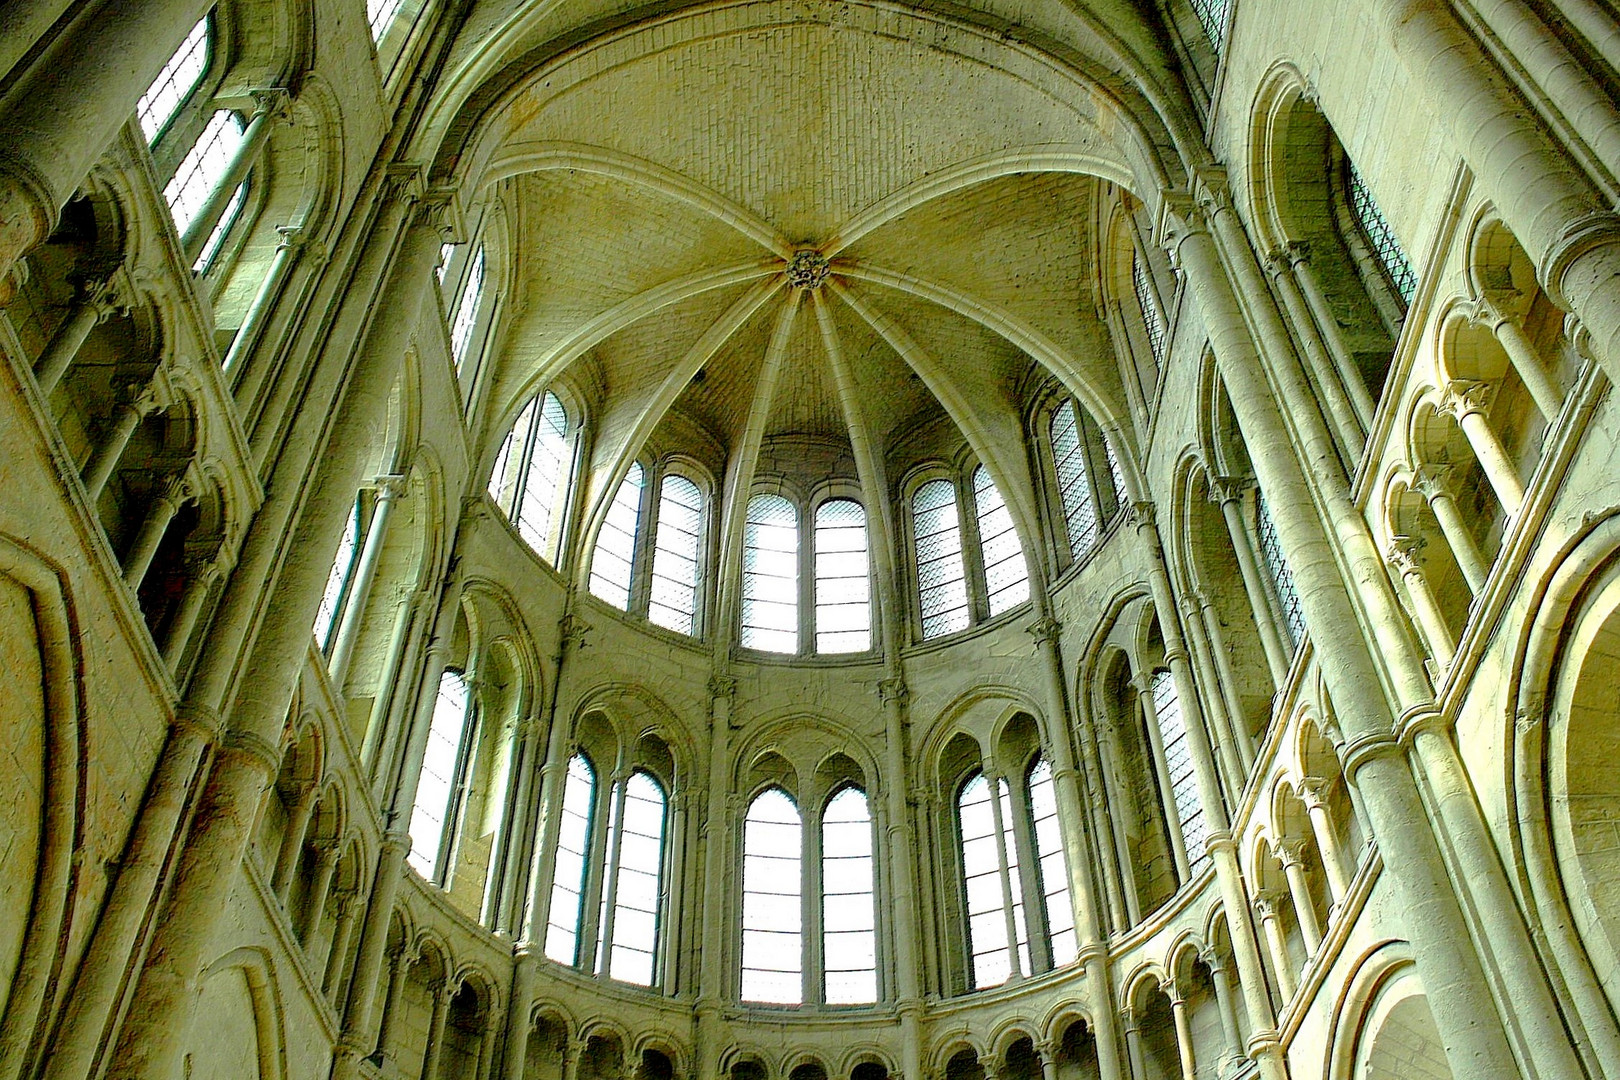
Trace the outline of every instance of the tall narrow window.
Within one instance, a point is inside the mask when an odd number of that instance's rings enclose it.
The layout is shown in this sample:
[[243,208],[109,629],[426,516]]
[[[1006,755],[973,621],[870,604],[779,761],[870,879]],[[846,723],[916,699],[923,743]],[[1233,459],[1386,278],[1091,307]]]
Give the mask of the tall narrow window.
[[348,517],[318,609],[313,631],[317,645],[323,652],[327,651],[344,605],[358,554],[362,528],[361,515],[361,503],[358,497]]
[[1021,972],[1032,973],[1027,913],[1018,845],[1016,841],[1014,810],[1009,786],[1005,779],[998,778],[994,783],[998,792],[1000,840],[1006,874],[1004,884],[1011,907],[1016,948]]
[[784,791],[773,787],[759,794],[751,803],[745,820],[744,839],[741,996],[744,1001],[793,1005],[802,1002],[801,822],[797,807]]
[[612,894],[604,896],[597,964],[616,980],[650,987],[654,980],[662,879],[666,800],[664,790],[647,772],[638,770],[625,782],[623,821],[616,822],[610,842],[613,862],[607,875]]
[[567,439],[568,416],[558,397],[549,391],[542,398],[540,411],[532,432],[521,494],[516,504],[516,522],[521,536],[530,546],[543,555],[548,552],[554,517],[561,508],[570,455]]
[[237,187],[206,241],[192,267],[194,273],[205,274],[212,265],[224,242],[240,215],[245,204],[250,181],[244,180]]
[[862,652],[871,648],[870,576],[866,514],[862,504],[851,499],[831,499],[822,503],[816,511],[814,532],[815,576],[815,650],[824,654]]
[[1143,316],[1144,326],[1154,361],[1159,367],[1163,365],[1166,345],[1164,324],[1148,270],[1139,252],[1133,250],[1132,261],[1132,271],[1133,287]]
[[651,590],[647,617],[655,624],[686,634],[694,633],[699,577],[703,495],[698,486],[686,477],[669,473],[662,481],[653,561]]
[[963,786],[958,798],[958,819],[965,888],[972,984],[976,990],[1006,982],[1012,972],[1007,917],[1007,898],[1005,894],[999,845],[1000,841],[989,781],[979,772]]
[[447,669],[441,677],[430,724],[409,830],[412,842],[408,861],[425,879],[438,882],[442,875],[441,854],[449,845],[456,818],[457,789],[465,767],[463,759],[471,716],[471,696],[463,674]]
[[210,16],[205,15],[193,28],[139,101],[137,107],[138,120],[149,144],[154,144],[202,80],[211,60]]
[[633,462],[618,488],[599,533],[591,564],[590,589],[592,594],[622,611],[629,608],[636,539],[639,520],[645,471],[639,462]]
[[402,0],[367,0],[366,8],[368,24],[374,41],[379,41],[397,16],[402,5]]
[[922,638],[926,639],[961,630],[969,626],[969,607],[957,504],[953,485],[948,480],[934,480],[919,486],[912,498],[914,546],[917,569]]
[[1211,43],[1218,49],[1223,45],[1230,4],[1228,0],[1192,0],[1192,7]]
[[1150,684],[1154,712],[1162,740],[1171,787],[1170,795],[1176,808],[1191,873],[1195,876],[1210,862],[1206,844],[1208,830],[1194,775],[1184,719],[1172,676],[1168,671],[1160,670],[1153,674]]
[[451,353],[458,374],[467,356],[476,324],[484,288],[485,266],[485,250],[481,245],[473,257],[450,328]]
[[1034,762],[1026,777],[1035,846],[1050,949],[1054,966],[1063,966],[1075,960],[1078,954],[1078,943],[1070,894],[1067,861],[1058,815],[1054,781],[1050,763],[1043,757]]
[[1284,624],[1292,646],[1297,648],[1306,631],[1303,608],[1274,523],[1262,494],[1256,494],[1256,530],[1259,550],[1268,572],[1280,606]]
[[183,237],[205,203],[218,186],[240,148],[245,127],[239,115],[230,110],[219,110],[214,113],[201,135],[184,158],[165,188],[164,195],[178,234]]
[[866,795],[855,787],[845,787],[827,804],[822,819],[822,906],[825,1001],[829,1004],[863,1004],[877,1001],[875,911],[872,824]]
[[1100,536],[1099,521],[1085,458],[1085,451],[1074,403],[1066,401],[1052,413],[1050,429],[1055,475],[1065,522],[1069,547],[1072,556],[1078,560],[1095,546]]
[[987,470],[981,465],[974,471],[973,482],[977,517],[983,560],[989,615],[995,616],[1028,600],[1028,573],[1023,551],[1010,513],[1001,494],[992,481]]
[[1381,268],[1405,304],[1410,304],[1418,280],[1408,257],[1358,170],[1351,163],[1348,167],[1348,187],[1350,208],[1357,224],[1365,236]]
[[560,818],[544,954],[553,961],[571,965],[578,961],[578,944],[589,842],[595,801],[596,774],[588,758],[580,752],[570,758]]
[[793,503],[776,494],[755,495],[748,503],[744,539],[741,643],[746,647],[780,653],[798,652],[798,515]]
[[1117,508],[1122,509],[1129,505],[1129,500],[1123,471],[1110,440],[1105,435],[1102,439],[1103,449]]

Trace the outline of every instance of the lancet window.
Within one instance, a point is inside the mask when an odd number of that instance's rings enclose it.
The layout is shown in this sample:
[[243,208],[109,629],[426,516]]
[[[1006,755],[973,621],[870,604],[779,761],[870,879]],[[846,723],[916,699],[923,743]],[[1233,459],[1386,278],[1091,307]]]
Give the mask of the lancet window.
[[1292,644],[1296,648],[1303,639],[1306,630],[1303,608],[1273,520],[1267,508],[1263,495],[1257,494],[1255,505],[1256,521],[1255,525],[1259,551],[1265,565],[1281,611],[1282,621]]
[[1049,441],[1051,486],[1057,494],[1055,514],[1063,522],[1057,543],[1073,561],[1081,561],[1100,542],[1105,527],[1123,505],[1123,479],[1109,443],[1081,407],[1071,399],[1064,398],[1051,410],[1048,418],[1046,434]]
[[491,497],[513,523],[524,541],[541,557],[553,561],[560,559],[565,508],[571,485],[574,430],[567,410],[554,392],[547,391],[529,402],[519,415],[496,456],[488,488]]
[[[917,592],[918,630],[923,641],[952,633],[1017,607],[1028,599],[1028,570],[1021,542],[1006,502],[983,465],[973,469],[963,492],[951,478],[927,478],[913,489],[909,500],[912,556]],[[970,531],[975,544],[963,536]]]
[[481,244],[474,254],[468,269],[450,325],[451,355],[458,373],[462,371],[471,346],[483,298],[485,281],[485,249]]
[[462,672],[447,669],[441,677],[434,705],[411,818],[409,864],[425,878],[437,884],[444,884],[453,861],[453,846],[469,768],[476,722],[476,704],[468,681]]
[[1403,302],[1410,304],[1416,287],[1416,275],[1405,251],[1361,175],[1352,162],[1347,164],[1347,188],[1351,213],[1367,241],[1380,267]]

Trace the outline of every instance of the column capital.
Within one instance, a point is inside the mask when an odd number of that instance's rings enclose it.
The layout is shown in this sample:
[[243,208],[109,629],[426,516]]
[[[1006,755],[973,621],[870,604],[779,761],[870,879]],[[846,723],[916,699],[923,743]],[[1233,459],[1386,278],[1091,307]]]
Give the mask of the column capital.
[[1330,783],[1326,778],[1314,776],[1303,776],[1298,779],[1295,785],[1296,791],[1301,801],[1308,811],[1325,806],[1326,793]]
[[708,681],[707,688],[711,701],[725,700],[729,702],[734,698],[737,687],[737,679],[731,675],[715,674]]
[[1155,505],[1151,500],[1130,500],[1123,508],[1130,525],[1139,530],[1155,527],[1156,513]]
[[1437,411],[1451,415],[1460,423],[1467,415],[1484,412],[1490,388],[1484,381],[1458,379],[1448,382],[1442,397],[1436,405]]
[[1029,625],[1025,629],[1033,638],[1038,647],[1058,640],[1062,629],[1062,623],[1050,614],[1046,614]]
[[1193,166],[1193,193],[1199,207],[1211,215],[1231,209],[1232,205],[1231,191],[1226,167],[1212,162],[1203,162]]
[[588,647],[588,636],[592,629],[589,624],[570,611],[560,620],[559,627],[560,645],[564,650],[571,649],[578,651]]
[[1411,575],[1422,576],[1421,553],[1426,544],[1424,537],[1404,536],[1395,536],[1386,552],[1386,559],[1391,567],[1403,576]]
[[1254,480],[1249,477],[1222,475],[1211,472],[1206,475],[1210,501],[1219,504],[1241,501],[1246,491],[1254,485]]
[[909,699],[910,694],[909,687],[903,676],[894,676],[881,680],[878,684],[878,691],[881,702],[887,703],[905,704]]
[[1170,975],[1158,981],[1160,989],[1171,1002],[1173,1008],[1185,1005],[1185,997],[1182,993],[1179,982],[1174,975]]
[[247,93],[254,104],[252,118],[264,116],[274,123],[289,122],[291,118],[292,95],[286,88],[278,87],[250,88]]
[[1257,914],[1263,922],[1269,922],[1277,917],[1279,903],[1286,899],[1279,889],[1265,889],[1255,893],[1251,902]]
[[1285,870],[1294,866],[1304,867],[1304,842],[1296,838],[1282,838],[1274,841],[1273,847],[1277,854],[1279,861],[1283,866]]
[[1424,463],[1413,473],[1410,487],[1432,503],[1438,498],[1454,498],[1454,490],[1451,482],[1455,472],[1455,466],[1442,463]]
[[374,478],[372,483],[376,496],[379,500],[390,500],[402,494],[408,482],[408,477],[401,474],[384,474]]
[[1175,189],[1167,188],[1160,191],[1160,214],[1154,230],[1157,240],[1169,254],[1173,262],[1179,259],[1178,251],[1184,242],[1199,234],[1208,234],[1208,224],[1205,213],[1191,192],[1185,189]]

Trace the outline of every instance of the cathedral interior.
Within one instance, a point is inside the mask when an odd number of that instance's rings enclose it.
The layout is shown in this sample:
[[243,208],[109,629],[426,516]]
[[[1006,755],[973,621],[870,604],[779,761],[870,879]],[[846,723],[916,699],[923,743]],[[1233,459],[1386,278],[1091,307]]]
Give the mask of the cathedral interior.
[[0,1080],[1591,1080],[1620,1076],[1620,350],[1620,7],[1599,0],[0,0],[0,659]]

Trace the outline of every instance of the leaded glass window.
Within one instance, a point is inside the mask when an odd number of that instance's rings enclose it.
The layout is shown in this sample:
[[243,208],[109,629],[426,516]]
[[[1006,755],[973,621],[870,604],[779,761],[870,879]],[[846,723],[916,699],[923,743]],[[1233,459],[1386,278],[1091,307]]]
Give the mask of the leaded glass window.
[[445,842],[454,827],[459,786],[465,769],[464,752],[467,747],[471,716],[471,697],[468,685],[462,673],[447,669],[441,677],[432,715],[411,818],[409,864],[428,880],[438,882],[445,865],[441,855],[449,845]]
[[914,544],[917,572],[922,638],[927,639],[963,629],[969,625],[970,613],[957,504],[954,487],[947,479],[930,481],[918,487],[912,498]]
[[1077,559],[1089,552],[1100,539],[1099,515],[1092,491],[1086,460],[1086,450],[1074,403],[1066,400],[1052,414],[1050,428],[1054,469],[1071,555]]
[[822,815],[821,838],[822,927],[825,997],[827,1004],[864,1004],[878,1001],[876,950],[873,833],[867,797],[859,788],[845,787],[829,801]]
[[1270,577],[1282,613],[1284,625],[1292,646],[1296,648],[1303,639],[1306,631],[1303,608],[1274,523],[1263,496],[1256,494],[1256,532],[1261,556]]
[[1152,704],[1164,751],[1166,768],[1171,788],[1169,794],[1175,806],[1191,874],[1195,876],[1211,861],[1206,846],[1208,829],[1197,788],[1184,718],[1173,678],[1169,672],[1161,669],[1153,674],[1150,681]]
[[318,646],[324,653],[328,650],[347,596],[358,554],[362,531],[361,503],[358,497],[347,519],[317,612],[313,633]]
[[1229,0],[1191,0],[1193,10],[1199,19],[1210,41],[1218,50],[1223,44],[1230,7]]
[[456,370],[460,372],[470,346],[484,289],[485,267],[485,249],[481,246],[473,257],[450,328],[451,351]]
[[569,762],[560,817],[545,944],[545,956],[557,962],[573,966],[577,961],[589,842],[595,808],[596,772],[584,753],[575,753]]
[[749,499],[744,536],[741,644],[745,647],[787,654],[798,652],[798,588],[799,552],[798,513],[793,503],[779,495],[761,494]]
[[667,801],[663,788],[649,773],[638,770],[624,783],[622,821],[610,822],[610,864],[604,879],[611,884],[602,901],[597,966],[616,980],[649,987],[654,983],[664,856],[663,846]]
[[241,147],[245,126],[239,115],[230,110],[218,110],[213,114],[203,132],[182,161],[165,188],[164,195],[178,234],[183,237],[208,199],[218,186]]
[[1132,261],[1132,274],[1133,286],[1143,317],[1145,330],[1155,364],[1162,366],[1165,357],[1166,333],[1164,322],[1149,276],[1149,272],[1139,252],[1133,250]]
[[801,819],[794,801],[780,788],[770,788],[756,796],[748,808],[744,828],[741,997],[744,1001],[775,1004],[798,1004],[803,1000],[802,949]]
[[1020,541],[1011,515],[1001,494],[990,477],[987,469],[981,465],[974,471],[973,486],[989,613],[993,617],[1028,600],[1028,571]]
[[653,623],[686,634],[694,633],[699,577],[703,495],[697,485],[684,476],[669,474],[662,480],[655,542],[648,616]]
[[826,500],[817,508],[814,527],[815,651],[824,654],[862,652],[871,648],[870,574],[866,514],[863,506],[854,500],[841,498]]
[[398,14],[402,6],[402,0],[367,0],[366,8],[368,25],[374,42],[380,40]]
[[1128,505],[1129,501],[1123,470],[1109,439],[1105,436],[1102,440],[1104,454],[1116,503],[1116,507],[1122,509]]
[[192,29],[137,104],[137,117],[149,144],[154,144],[200,83],[211,61],[212,45],[209,23],[211,17],[206,15]]
[[248,195],[249,182],[244,180],[237,187],[200,252],[192,267],[194,273],[205,274],[212,265],[227,236],[240,216]]
[[976,990],[1004,983],[1013,972],[1007,920],[1009,899],[1003,869],[1003,837],[998,826],[990,783],[983,773],[977,773],[961,787],[957,808],[967,916],[972,985]]
[[1350,207],[1357,224],[1367,240],[1378,263],[1405,305],[1410,303],[1418,280],[1407,255],[1359,172],[1352,162],[1348,167],[1348,186]]
[[616,492],[598,536],[591,564],[590,589],[592,594],[620,610],[629,610],[636,540],[641,507],[644,472],[640,462],[633,462]]
[[1078,941],[1069,886],[1067,859],[1058,814],[1054,779],[1050,763],[1043,757],[1037,759],[1028,772],[1026,778],[1035,846],[1050,949],[1054,966],[1064,966],[1078,957]]
[[566,497],[571,456],[568,438],[569,417],[557,395],[549,391],[529,402],[518,417],[496,457],[488,488],[491,496],[517,528],[522,539],[539,554],[548,557],[554,522]]

